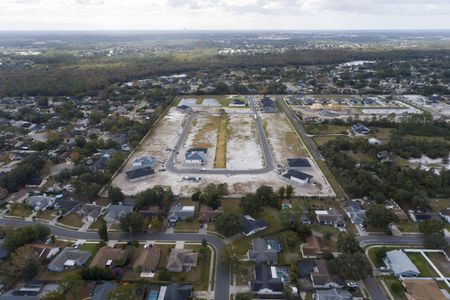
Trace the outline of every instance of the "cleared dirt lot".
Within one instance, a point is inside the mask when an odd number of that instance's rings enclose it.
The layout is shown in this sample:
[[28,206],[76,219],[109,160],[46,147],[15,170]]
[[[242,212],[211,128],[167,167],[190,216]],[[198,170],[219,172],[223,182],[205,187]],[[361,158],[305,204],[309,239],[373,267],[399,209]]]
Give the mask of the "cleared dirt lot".
[[253,169],[259,169],[263,167],[264,160],[258,135],[256,131],[256,126],[253,115],[248,115],[240,114],[238,115],[230,115],[228,132],[227,155],[227,168],[231,170],[244,169],[248,170]]

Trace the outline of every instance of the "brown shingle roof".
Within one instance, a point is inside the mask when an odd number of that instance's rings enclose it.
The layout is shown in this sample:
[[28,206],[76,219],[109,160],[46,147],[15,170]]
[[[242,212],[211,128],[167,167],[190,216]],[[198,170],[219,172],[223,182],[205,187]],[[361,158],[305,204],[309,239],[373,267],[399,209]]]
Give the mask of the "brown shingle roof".
[[126,254],[125,250],[114,248],[107,246],[103,246],[105,247],[100,248],[91,263],[89,267],[98,267],[103,268],[105,267],[108,260],[116,260],[127,257],[126,256]]
[[142,268],[140,269],[144,272],[155,272],[160,259],[161,253],[161,249],[157,246],[150,246],[147,248],[140,248],[137,252],[135,256],[135,259],[132,266],[133,269],[137,269]]

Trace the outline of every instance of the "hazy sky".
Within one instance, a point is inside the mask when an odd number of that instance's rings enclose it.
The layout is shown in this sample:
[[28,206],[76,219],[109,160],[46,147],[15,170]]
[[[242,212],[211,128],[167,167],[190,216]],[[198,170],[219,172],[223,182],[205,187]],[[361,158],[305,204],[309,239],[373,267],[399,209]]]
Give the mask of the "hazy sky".
[[450,29],[450,0],[282,0],[277,1],[263,0],[65,0],[0,0],[0,30],[75,30],[116,29],[128,30],[139,29],[146,30],[169,29],[291,29],[301,30],[320,29]]

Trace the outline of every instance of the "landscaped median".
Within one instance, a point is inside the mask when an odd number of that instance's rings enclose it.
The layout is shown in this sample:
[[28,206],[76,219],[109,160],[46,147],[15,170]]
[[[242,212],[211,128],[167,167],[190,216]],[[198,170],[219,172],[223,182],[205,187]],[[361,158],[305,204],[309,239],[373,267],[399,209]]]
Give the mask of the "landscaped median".
[[214,163],[214,168],[226,168],[226,154],[228,135],[228,116],[224,114],[224,115],[221,116],[219,128],[218,133],[216,152]]

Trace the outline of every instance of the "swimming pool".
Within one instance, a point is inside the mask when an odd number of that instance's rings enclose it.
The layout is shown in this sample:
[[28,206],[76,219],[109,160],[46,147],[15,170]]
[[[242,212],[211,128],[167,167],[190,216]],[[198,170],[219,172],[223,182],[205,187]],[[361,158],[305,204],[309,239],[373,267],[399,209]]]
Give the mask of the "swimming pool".
[[149,294],[148,295],[147,300],[157,300],[158,298],[158,290],[151,290]]

